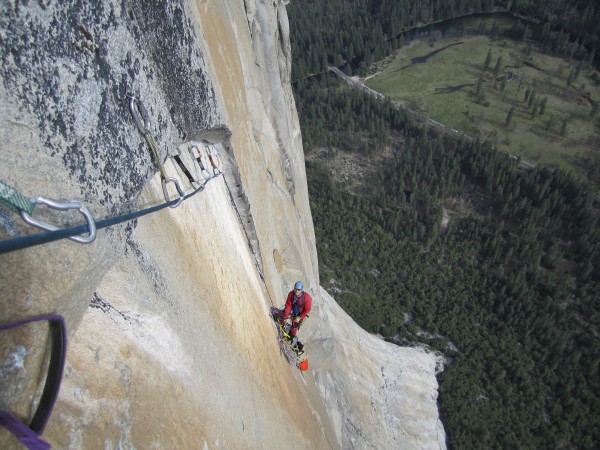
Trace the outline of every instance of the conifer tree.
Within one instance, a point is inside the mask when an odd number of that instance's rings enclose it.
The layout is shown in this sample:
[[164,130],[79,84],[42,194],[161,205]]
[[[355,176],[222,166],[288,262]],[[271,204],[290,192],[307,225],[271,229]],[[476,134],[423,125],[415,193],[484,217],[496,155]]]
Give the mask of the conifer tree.
[[511,107],[508,112],[505,120],[505,124],[508,128],[512,123],[513,117],[515,108],[511,106]]
[[488,49],[488,51],[484,64],[484,70],[489,70],[492,58],[492,54],[491,49]]
[[583,64],[583,60],[580,60],[575,70],[574,78],[573,81],[576,81],[579,76]]
[[540,102],[539,110],[539,114],[540,116],[544,114],[546,107],[547,102],[547,98],[545,96]]
[[553,115],[552,114],[546,123],[546,125],[545,129],[546,135],[555,125],[555,116]]
[[503,61],[502,56],[499,56],[496,63],[494,70],[495,75],[498,76],[499,73],[504,69],[503,65]]
[[567,79],[567,83],[569,86],[575,81],[576,73],[575,75],[576,70],[574,67],[570,72]]
[[565,117],[562,122],[560,133],[561,138],[564,138],[567,132],[568,122],[568,117]]
[[533,88],[529,95],[528,106],[529,107],[531,108],[534,104],[534,103],[536,96],[536,92],[535,88]]

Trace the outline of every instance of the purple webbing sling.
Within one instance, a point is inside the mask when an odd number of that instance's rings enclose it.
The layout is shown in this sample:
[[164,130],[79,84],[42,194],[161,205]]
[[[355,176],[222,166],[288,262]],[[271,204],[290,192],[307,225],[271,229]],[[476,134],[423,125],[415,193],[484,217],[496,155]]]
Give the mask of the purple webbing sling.
[[11,329],[30,323],[41,321],[49,321],[52,343],[51,355],[44,389],[37,409],[29,426],[27,426],[18,420],[7,411],[0,411],[0,424],[10,432],[23,444],[30,450],[46,450],[52,447],[39,437],[43,432],[47,423],[57,398],[62,378],[65,363],[67,340],[66,328],[63,316],[59,315],[43,315],[0,326],[0,331]]

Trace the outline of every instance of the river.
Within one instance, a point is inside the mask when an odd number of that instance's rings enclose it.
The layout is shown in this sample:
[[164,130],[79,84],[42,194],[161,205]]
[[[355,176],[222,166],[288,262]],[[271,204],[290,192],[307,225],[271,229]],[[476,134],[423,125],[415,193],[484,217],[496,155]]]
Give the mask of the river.
[[491,35],[511,29],[517,22],[521,22],[522,26],[529,30],[529,37],[536,38],[541,35],[543,24],[539,22],[521,17],[517,17],[510,13],[506,12],[490,12],[488,13],[479,13],[441,21],[432,23],[425,25],[412,28],[404,31],[400,34],[406,43],[416,39],[421,39],[425,37],[432,36],[434,32],[440,32],[439,38],[451,38],[464,36]]

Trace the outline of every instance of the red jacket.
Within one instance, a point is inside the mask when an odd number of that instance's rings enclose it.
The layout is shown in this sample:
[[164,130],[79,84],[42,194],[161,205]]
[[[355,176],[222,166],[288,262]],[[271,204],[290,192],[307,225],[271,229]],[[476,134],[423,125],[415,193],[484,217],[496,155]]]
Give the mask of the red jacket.
[[300,313],[298,316],[302,320],[308,315],[311,309],[312,305],[312,297],[305,291],[303,291],[302,296],[296,299],[293,290],[288,294],[283,314],[283,318],[286,319],[289,317],[295,299],[298,304]]

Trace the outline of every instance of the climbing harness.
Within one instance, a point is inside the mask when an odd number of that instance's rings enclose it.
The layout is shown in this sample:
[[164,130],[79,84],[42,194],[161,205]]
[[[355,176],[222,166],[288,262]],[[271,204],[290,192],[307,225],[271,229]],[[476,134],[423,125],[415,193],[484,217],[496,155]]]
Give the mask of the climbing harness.
[[161,161],[160,154],[157,143],[152,135],[150,128],[150,122],[148,113],[141,100],[138,99],[132,95],[129,95],[130,100],[129,105],[130,112],[140,133],[144,136],[151,150],[156,163],[158,165],[161,177],[162,188],[164,197],[166,202],[170,202],[170,199],[167,187],[167,183],[171,182],[175,184],[179,197],[178,201],[169,206],[172,208],[176,208],[183,201],[184,195],[177,179],[172,177],[167,177],[164,167]]
[[0,411],[0,424],[10,432],[24,445],[31,450],[44,450],[49,449],[50,445],[39,437],[43,433],[56,401],[61,383],[65,364],[67,341],[67,336],[64,318],[60,315],[42,315],[0,326],[0,332],[35,322],[48,321],[52,340],[52,344],[50,360],[48,367],[48,372],[40,401],[32,420],[28,426],[24,424],[7,411]]

